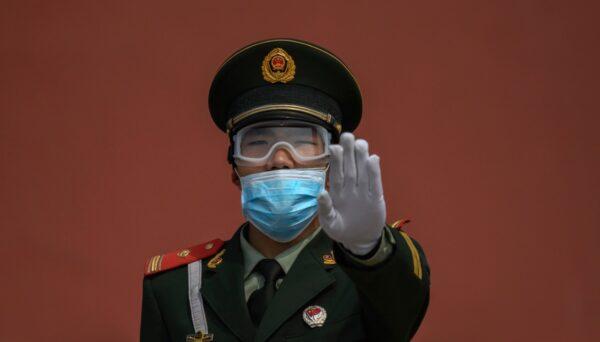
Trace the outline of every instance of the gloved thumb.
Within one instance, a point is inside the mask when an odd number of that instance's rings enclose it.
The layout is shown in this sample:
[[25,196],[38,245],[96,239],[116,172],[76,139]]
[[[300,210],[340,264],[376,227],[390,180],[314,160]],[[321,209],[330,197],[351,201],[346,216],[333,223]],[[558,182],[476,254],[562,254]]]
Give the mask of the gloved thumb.
[[333,206],[332,199],[327,191],[322,191],[319,195],[317,199],[318,203],[318,212],[319,220],[320,224],[326,226],[330,226],[330,224],[335,218],[335,212]]

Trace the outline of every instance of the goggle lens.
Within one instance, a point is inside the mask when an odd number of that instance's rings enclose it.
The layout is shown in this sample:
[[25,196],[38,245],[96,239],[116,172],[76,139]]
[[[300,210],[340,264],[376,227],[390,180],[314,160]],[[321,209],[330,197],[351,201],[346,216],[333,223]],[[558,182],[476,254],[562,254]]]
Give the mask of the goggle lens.
[[296,161],[302,164],[307,163],[311,163],[324,160],[329,156],[328,148],[331,135],[324,127],[310,124],[304,124],[285,126],[264,123],[245,127],[241,130],[233,137],[234,143],[234,152],[233,156],[238,164],[243,165],[264,165],[271,157],[273,153],[282,148],[288,150]]
[[325,153],[325,146],[324,137],[318,132],[316,127],[258,127],[247,131],[240,142],[240,155],[244,157],[253,158],[262,158],[266,156],[274,145],[280,142],[288,142],[298,154],[305,157],[312,157],[321,155]]

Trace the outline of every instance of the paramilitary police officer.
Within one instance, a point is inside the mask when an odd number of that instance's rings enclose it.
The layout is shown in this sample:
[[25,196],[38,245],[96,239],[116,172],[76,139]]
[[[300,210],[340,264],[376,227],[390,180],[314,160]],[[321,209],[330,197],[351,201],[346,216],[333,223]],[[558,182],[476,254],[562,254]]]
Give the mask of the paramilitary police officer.
[[407,341],[414,335],[425,315],[429,296],[429,270],[423,251],[417,242],[400,229],[403,222],[386,225],[386,213],[378,156],[369,154],[367,142],[352,135],[361,118],[362,102],[358,86],[350,71],[336,56],[322,48],[306,42],[288,39],[277,39],[258,42],[243,48],[227,59],[214,78],[209,95],[209,106],[213,121],[231,138],[228,158],[233,167],[232,181],[241,189],[243,215],[247,220],[228,241],[216,240],[151,258],[145,267],[140,341]]

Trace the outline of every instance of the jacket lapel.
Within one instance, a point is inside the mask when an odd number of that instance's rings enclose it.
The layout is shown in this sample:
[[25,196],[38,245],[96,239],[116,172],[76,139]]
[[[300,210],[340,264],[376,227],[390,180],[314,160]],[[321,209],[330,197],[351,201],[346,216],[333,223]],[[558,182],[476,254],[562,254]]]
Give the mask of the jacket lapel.
[[304,249],[297,258],[269,306],[257,331],[256,341],[258,342],[267,340],[286,320],[304,306],[312,299],[329,286],[335,282],[335,278],[326,270],[331,267],[323,264],[323,255],[331,253],[331,240],[321,231]]
[[226,326],[240,339],[244,341],[251,341],[255,332],[255,328],[249,315],[245,299],[243,285],[243,260],[240,245],[239,236],[241,229],[238,229],[235,235],[227,243],[224,247],[225,251],[222,256],[223,261],[214,268],[203,267],[204,271],[204,277],[201,291],[204,298]]

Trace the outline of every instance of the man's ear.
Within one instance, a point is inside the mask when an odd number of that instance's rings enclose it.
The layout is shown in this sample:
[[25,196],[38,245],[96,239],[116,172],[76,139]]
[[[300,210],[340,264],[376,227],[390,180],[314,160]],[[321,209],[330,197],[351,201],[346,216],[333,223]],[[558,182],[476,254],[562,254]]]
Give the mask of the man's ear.
[[232,168],[231,176],[232,184],[233,182],[240,191],[241,191],[240,179],[235,171],[236,170]]

